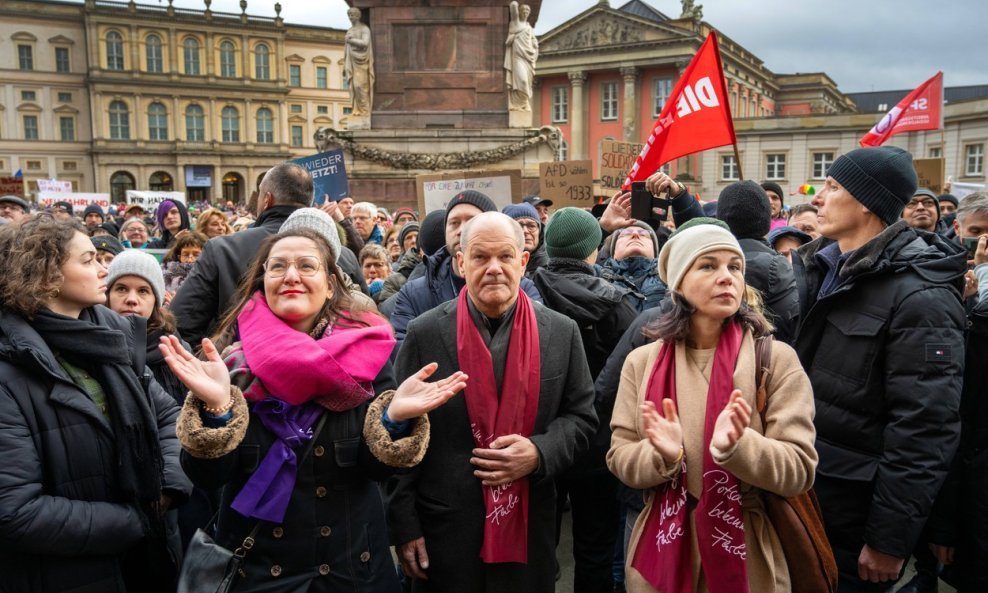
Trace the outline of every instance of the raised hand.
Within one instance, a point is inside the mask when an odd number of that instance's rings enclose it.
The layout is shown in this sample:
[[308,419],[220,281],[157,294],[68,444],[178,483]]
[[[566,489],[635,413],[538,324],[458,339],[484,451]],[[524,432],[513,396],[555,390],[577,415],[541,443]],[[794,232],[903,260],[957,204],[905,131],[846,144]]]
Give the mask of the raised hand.
[[752,408],[744,398],[741,391],[736,389],[731,393],[728,403],[718,416],[711,439],[711,444],[720,451],[728,451],[735,445],[750,424]]
[[645,182],[647,190],[656,196],[667,191],[671,197],[678,196],[682,191],[678,183],[674,181],[671,177],[660,171],[657,172],[648,177]]
[[653,402],[647,400],[641,407],[645,432],[651,444],[667,463],[674,463],[679,459],[683,446],[683,436],[676,405],[671,399],[666,398],[662,400],[663,414],[659,414]]
[[406,379],[397,389],[388,407],[387,414],[390,420],[399,422],[420,416],[442,405],[466,386],[467,375],[460,370],[448,377],[435,382],[426,381],[438,368],[438,363],[430,363],[414,375]]
[[635,223],[635,219],[631,217],[631,192],[619,192],[612,197],[605,210],[600,217],[599,223],[603,229],[609,232],[613,232],[625,227],[629,226]]
[[184,348],[178,338],[173,336],[162,336],[159,346],[167,365],[175,375],[206,407],[217,409],[224,407],[230,400],[230,381],[229,372],[222,360],[214,344],[207,338],[202,340],[202,350],[207,359],[206,361],[199,360]]

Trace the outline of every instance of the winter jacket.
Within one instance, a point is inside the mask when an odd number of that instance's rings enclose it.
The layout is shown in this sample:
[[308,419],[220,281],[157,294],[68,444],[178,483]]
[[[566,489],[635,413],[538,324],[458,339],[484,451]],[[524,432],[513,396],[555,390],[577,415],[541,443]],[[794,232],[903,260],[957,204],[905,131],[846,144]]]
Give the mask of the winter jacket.
[[794,340],[799,313],[798,293],[796,289],[796,283],[791,264],[786,258],[772,249],[766,241],[758,239],[738,239],[745,258],[745,282],[762,293],[766,315],[775,327],[774,338],[792,345]]
[[[543,268],[549,264],[549,258],[544,243],[544,239],[540,237],[540,241],[539,245],[534,251],[529,253],[529,260],[526,265],[525,277],[533,278],[535,273],[538,269]],[[542,228],[544,231],[544,224]]]
[[[4,593],[123,593],[127,590],[122,571],[132,565],[127,556],[144,537],[140,512],[122,500],[118,485],[115,440],[108,421],[88,395],[73,382],[39,334],[21,316],[6,311],[0,312],[0,449],[5,455],[0,471],[0,590]],[[179,466],[179,445],[175,435],[175,422],[179,409],[174,400],[152,379],[147,394],[158,423],[160,445],[164,463],[162,485],[180,504],[192,487]],[[137,335],[131,322],[102,307],[96,307],[97,322],[125,333],[134,348],[144,349],[145,335]],[[114,385],[101,385],[106,390],[122,388]],[[132,585],[129,593],[142,590]]]
[[818,492],[829,537],[842,574],[857,576],[857,559],[863,544],[901,559],[910,556],[959,443],[959,412],[964,356],[964,313],[960,298],[966,266],[963,252],[934,234],[915,230],[900,220],[853,252],[840,269],[837,286],[823,298],[817,298],[827,270],[816,255],[832,242],[822,237],[802,247],[793,262],[800,293],[801,321],[795,347],[812,383],[816,404],[817,449],[819,453]]
[[649,258],[642,256],[633,256],[619,260],[609,258],[603,265],[605,278],[618,285],[629,289],[636,295],[636,308],[638,312],[656,307],[665,296],[667,287],[658,274],[658,258]]

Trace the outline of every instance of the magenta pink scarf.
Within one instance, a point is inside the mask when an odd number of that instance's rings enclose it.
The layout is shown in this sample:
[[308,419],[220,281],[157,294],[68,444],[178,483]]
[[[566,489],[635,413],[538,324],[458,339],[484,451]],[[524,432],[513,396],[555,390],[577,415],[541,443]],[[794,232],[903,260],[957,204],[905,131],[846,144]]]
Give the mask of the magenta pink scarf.
[[[709,447],[717,417],[725,407],[733,390],[733,376],[744,331],[737,322],[730,322],[722,331],[715,353],[706,402],[703,447],[703,490],[694,512],[701,567],[710,593],[747,593],[746,550],[738,479],[714,462]],[[672,480],[658,487],[631,565],[657,590],[663,593],[691,593],[693,580],[686,470],[686,460],[684,456],[681,473]],[[647,397],[662,414],[662,398],[669,398],[676,402],[675,343],[667,341],[662,345],[647,387]]]
[[237,317],[241,346],[232,350],[225,359],[232,381],[243,390],[245,398],[251,401],[260,401],[272,397],[294,406],[313,401],[332,411],[345,411],[358,406],[374,396],[372,383],[391,355],[395,342],[390,325],[383,319],[371,313],[359,317],[367,326],[339,320],[318,339],[290,327],[270,310],[262,293],[258,291]]

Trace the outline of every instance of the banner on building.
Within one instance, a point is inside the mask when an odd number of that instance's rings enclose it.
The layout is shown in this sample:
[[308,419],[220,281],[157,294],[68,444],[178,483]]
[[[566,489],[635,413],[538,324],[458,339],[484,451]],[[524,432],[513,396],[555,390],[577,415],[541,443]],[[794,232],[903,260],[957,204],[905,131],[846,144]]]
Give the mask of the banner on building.
[[445,208],[448,201],[462,191],[471,190],[479,191],[492,199],[499,209],[512,203],[521,202],[521,170],[499,170],[497,171],[464,171],[451,173],[416,175],[416,185],[419,211],[422,217],[429,212]]
[[212,166],[190,165],[185,165],[186,187],[212,187]]
[[583,208],[590,208],[594,205],[592,163],[589,159],[575,161],[553,161],[540,163],[540,198],[552,200],[555,209],[569,206]]
[[72,185],[70,181],[60,181],[56,179],[38,179],[37,181],[38,191],[42,193],[72,193]]
[[126,190],[126,201],[128,205],[138,205],[143,207],[148,212],[153,211],[157,208],[159,204],[166,200],[170,200],[176,202],[186,203],[186,197],[184,192],[170,191],[148,191]]
[[730,110],[716,34],[711,32],[679,79],[635,162],[622,185],[622,189],[630,189],[631,182],[644,180],[660,167],[674,159],[708,149],[737,143]]
[[72,205],[75,212],[80,213],[88,206],[92,204],[98,205],[105,213],[110,205],[110,195],[105,193],[55,192],[38,191],[38,203],[41,208],[48,208],[53,206],[57,202],[66,202]]
[[598,177],[600,181],[600,186],[604,189],[619,190],[644,146],[642,143],[633,143],[608,140],[601,140],[600,145],[600,157],[598,161]]
[[319,205],[323,204],[326,200],[337,201],[349,195],[348,180],[345,169],[344,154],[341,148],[332,151],[324,152],[313,156],[294,159],[290,161],[303,167],[312,174],[314,189],[314,204]]
[[859,141],[862,147],[873,147],[882,145],[890,136],[903,132],[941,129],[943,125],[943,72],[938,72],[906,96],[894,107],[867,133]]
[[24,185],[24,180],[22,176],[5,176],[0,178],[0,195],[14,195],[22,198],[25,196]]

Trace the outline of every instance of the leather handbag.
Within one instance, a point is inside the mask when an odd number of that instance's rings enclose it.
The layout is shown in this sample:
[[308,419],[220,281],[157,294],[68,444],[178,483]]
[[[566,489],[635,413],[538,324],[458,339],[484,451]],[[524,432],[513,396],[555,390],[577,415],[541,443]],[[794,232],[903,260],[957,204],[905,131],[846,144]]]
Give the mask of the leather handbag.
[[[216,543],[208,533],[215,524],[219,514],[218,510],[204,529],[198,529],[191,539],[185,554],[178,581],[177,593],[229,593],[237,579],[244,576],[243,566],[247,554],[253,547],[257,533],[264,521],[258,521],[236,550],[232,551]],[[323,412],[304,453],[298,460],[298,467],[308,457],[329,415]]]
[[[817,497],[812,488],[806,492],[792,497],[785,497],[763,490],[763,499],[766,513],[778,536],[786,559],[793,593],[837,593],[838,571],[831,547],[827,538]],[[767,377],[770,373],[772,336],[756,339],[756,382],[757,388],[756,403],[763,427],[767,424],[765,416],[768,402]]]

